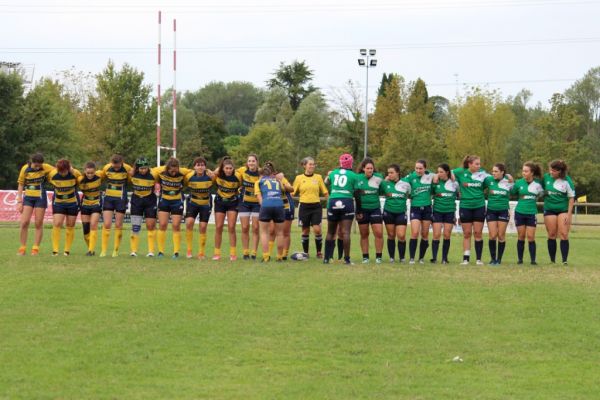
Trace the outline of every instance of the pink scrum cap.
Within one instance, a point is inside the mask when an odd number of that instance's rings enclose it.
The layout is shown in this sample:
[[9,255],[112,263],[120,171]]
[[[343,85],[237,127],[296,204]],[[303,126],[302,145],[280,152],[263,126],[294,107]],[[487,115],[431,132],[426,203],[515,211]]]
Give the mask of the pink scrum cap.
[[339,160],[341,168],[350,170],[351,169],[352,169],[353,162],[353,158],[351,154],[345,153],[340,156]]

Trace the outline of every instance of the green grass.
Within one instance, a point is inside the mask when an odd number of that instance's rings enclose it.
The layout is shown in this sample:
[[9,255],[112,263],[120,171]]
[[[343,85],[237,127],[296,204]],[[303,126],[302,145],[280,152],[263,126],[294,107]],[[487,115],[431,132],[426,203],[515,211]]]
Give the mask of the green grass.
[[[72,257],[49,257],[49,229],[45,233],[43,255],[37,258],[15,256],[18,231],[13,225],[0,227],[1,256],[0,275],[0,398],[243,398],[247,399],[284,398],[311,399],[397,398],[426,399],[453,398],[556,398],[597,398],[600,391],[600,317],[600,271],[597,266],[598,231],[579,229],[572,236],[570,267],[548,265],[544,237],[538,237],[539,267],[519,267],[507,263],[515,258],[515,238],[511,236],[502,268],[449,265],[325,266],[315,261],[265,265],[253,262],[131,259],[125,256],[104,259],[83,257],[82,231],[78,230]],[[451,260],[460,259],[460,237],[454,236]],[[358,260],[358,237],[354,235],[354,260]],[[293,249],[299,248],[299,236],[294,232]],[[458,355],[464,362],[451,362]],[[124,249],[129,249],[125,234]]]

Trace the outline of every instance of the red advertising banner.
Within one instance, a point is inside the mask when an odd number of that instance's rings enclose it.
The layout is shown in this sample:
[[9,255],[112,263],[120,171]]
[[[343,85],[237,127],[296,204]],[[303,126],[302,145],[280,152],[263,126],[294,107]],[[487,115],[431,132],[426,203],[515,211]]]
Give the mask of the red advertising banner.
[[[20,219],[20,215],[17,209],[17,190],[0,190],[0,222],[18,222]],[[51,207],[53,192],[47,192],[47,199],[49,207],[46,208],[45,216],[44,218],[45,222],[52,222],[52,207]]]

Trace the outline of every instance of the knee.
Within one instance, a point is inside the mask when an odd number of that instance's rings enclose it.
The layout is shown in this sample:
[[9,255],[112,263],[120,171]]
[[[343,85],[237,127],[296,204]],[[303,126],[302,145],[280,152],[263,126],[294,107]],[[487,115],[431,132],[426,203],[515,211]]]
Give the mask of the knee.
[[568,232],[561,232],[559,236],[560,236],[560,240],[568,240]]
[[[20,225],[21,229],[28,229],[30,225],[30,221],[28,220],[24,221],[22,221]],[[36,223],[36,227],[37,229],[37,225]]]
[[469,231],[464,231],[463,235],[464,239],[471,239],[472,233]]

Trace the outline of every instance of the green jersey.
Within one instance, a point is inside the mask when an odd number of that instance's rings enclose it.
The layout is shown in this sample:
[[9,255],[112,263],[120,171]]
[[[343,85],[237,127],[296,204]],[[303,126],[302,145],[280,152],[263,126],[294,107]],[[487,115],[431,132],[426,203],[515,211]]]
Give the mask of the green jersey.
[[384,178],[380,173],[375,172],[370,178],[367,178],[364,173],[357,174],[357,188],[360,192],[361,202],[361,208],[364,210],[371,210],[380,209],[379,190],[381,184]]
[[461,196],[460,205],[461,208],[472,209],[480,208],[485,206],[484,183],[485,178],[489,175],[482,168],[477,172],[471,173],[468,168],[457,168],[452,171],[458,184],[459,184]]
[[433,203],[433,212],[446,213],[455,212],[456,208],[456,203],[458,188],[458,184],[454,181],[450,179],[445,181],[439,180],[437,184],[433,184],[432,188],[434,196]]
[[493,176],[489,175],[485,180],[484,185],[488,190],[488,199],[487,208],[492,211],[503,211],[509,209],[510,192],[514,184],[508,181],[508,179],[504,178],[500,180],[496,180]]
[[402,179],[411,185],[411,207],[422,207],[431,206],[432,181],[434,174],[429,171],[425,171],[424,175],[420,176],[414,171]]
[[407,199],[411,189],[411,187],[409,183],[402,180],[395,182],[384,180],[381,185],[381,193],[385,195],[384,210],[393,213],[404,213],[407,209]]
[[334,199],[353,198],[357,183],[357,174],[350,170],[339,168],[331,172],[328,176],[331,187],[329,199]]
[[537,214],[537,207],[536,203],[539,196],[543,195],[543,191],[544,191],[541,180],[535,179],[529,183],[523,177],[522,179],[517,180],[511,190],[511,194],[515,194],[518,195],[518,202],[515,211],[521,214],[530,215]]
[[544,176],[544,181],[543,183],[545,191],[544,204],[544,209],[546,210],[558,212],[564,212],[568,211],[569,198],[575,198],[575,190],[574,185],[570,177],[566,176],[564,180],[560,178],[555,180],[548,172]]

